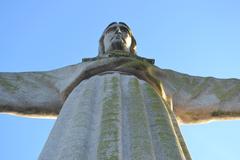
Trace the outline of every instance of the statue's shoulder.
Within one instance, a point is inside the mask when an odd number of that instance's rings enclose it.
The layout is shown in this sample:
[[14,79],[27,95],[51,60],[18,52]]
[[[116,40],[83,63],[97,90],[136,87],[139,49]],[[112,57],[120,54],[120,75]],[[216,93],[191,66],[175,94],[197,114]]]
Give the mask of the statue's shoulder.
[[154,64],[155,62],[155,60],[153,59],[151,59],[143,57],[136,55],[129,54],[128,52],[118,51],[113,51],[109,54],[104,55],[106,56],[101,56],[100,58],[100,56],[89,58],[84,58],[83,57],[82,62],[91,62],[104,59],[115,58],[120,58],[118,59],[124,58],[128,58],[133,60],[137,60],[150,63],[150,64]]

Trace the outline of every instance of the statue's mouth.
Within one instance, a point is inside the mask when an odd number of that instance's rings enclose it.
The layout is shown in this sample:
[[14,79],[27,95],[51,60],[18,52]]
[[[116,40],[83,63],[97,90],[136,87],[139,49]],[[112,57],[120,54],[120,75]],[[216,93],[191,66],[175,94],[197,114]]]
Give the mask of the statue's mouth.
[[112,41],[115,39],[116,40],[120,40],[124,42],[125,44],[126,42],[124,38],[121,37],[123,36],[117,35],[111,38],[111,42]]

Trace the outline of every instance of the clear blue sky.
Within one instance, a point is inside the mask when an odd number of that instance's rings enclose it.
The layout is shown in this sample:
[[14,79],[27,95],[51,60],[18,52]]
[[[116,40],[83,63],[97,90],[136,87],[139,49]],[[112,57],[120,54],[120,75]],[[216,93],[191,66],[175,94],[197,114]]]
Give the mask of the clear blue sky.
[[[210,0],[182,1],[174,0],[164,1],[158,0],[152,1],[128,0],[116,1],[107,0],[95,1],[89,0],[85,2],[75,0],[43,0],[39,1],[25,0],[0,0],[0,72],[38,71],[49,70],[81,62],[81,58],[97,56],[98,40],[104,28],[112,21],[124,21],[131,27],[138,43],[138,55],[155,59],[157,66],[174,70],[192,75],[211,76],[222,78],[240,78],[240,19],[240,0]],[[181,128],[193,160],[236,160],[240,158],[239,152],[240,144],[240,121],[224,121],[198,125],[185,125]],[[0,115],[0,160],[33,160],[37,158],[54,123],[54,120],[30,119],[6,115]]]

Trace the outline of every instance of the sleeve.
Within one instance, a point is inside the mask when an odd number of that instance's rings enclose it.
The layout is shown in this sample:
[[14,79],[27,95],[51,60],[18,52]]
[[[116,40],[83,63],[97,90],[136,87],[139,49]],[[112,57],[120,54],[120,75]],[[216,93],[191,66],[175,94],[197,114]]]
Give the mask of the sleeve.
[[213,120],[236,119],[240,118],[240,79],[220,79],[212,77],[203,77],[191,76],[186,74],[182,74],[174,71],[168,70],[163,70],[164,74],[162,81],[165,91],[167,96],[172,98],[172,106],[175,113],[179,121],[185,123],[198,123]]
[[0,73],[0,112],[33,117],[49,117],[56,116],[58,113],[62,104],[61,96],[58,89],[54,86],[53,82],[57,79],[51,72],[25,72],[21,73]]
[[59,113],[64,103],[68,96],[74,88],[77,85],[89,74],[86,71],[92,63],[86,63],[81,63],[60,68],[55,70],[42,72],[33,72],[11,73],[0,73],[0,112],[2,113],[13,114],[22,116],[42,118],[55,118]]

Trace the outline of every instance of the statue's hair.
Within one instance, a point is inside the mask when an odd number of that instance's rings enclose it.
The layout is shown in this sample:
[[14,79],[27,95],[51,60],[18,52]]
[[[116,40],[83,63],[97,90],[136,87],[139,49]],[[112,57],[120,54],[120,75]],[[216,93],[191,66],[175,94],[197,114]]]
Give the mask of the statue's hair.
[[128,30],[130,34],[132,40],[130,48],[130,53],[134,55],[136,54],[136,46],[137,44],[135,39],[133,35],[129,26],[123,22],[113,22],[109,24],[105,29],[102,35],[99,40],[99,47],[98,56],[100,56],[105,54],[105,48],[103,40],[104,40],[104,36],[109,27],[110,27],[115,24],[120,24],[125,26]]

